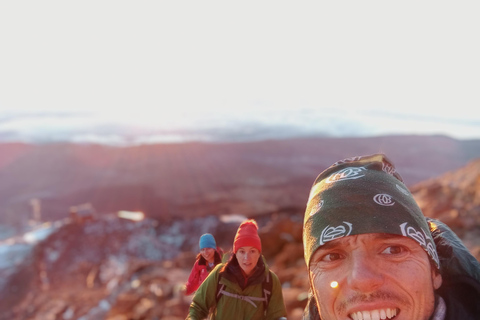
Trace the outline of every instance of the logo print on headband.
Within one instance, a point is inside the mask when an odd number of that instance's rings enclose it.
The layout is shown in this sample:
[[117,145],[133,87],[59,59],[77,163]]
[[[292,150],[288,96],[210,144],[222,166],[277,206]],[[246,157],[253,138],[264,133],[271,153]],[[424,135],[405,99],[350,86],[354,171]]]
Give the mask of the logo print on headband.
[[361,173],[366,170],[364,167],[348,167],[336,172],[331,175],[326,179],[326,183],[334,183],[334,182],[346,180],[357,179],[365,176],[365,175]]
[[341,164],[352,162],[354,162],[362,159],[364,157],[360,156],[354,156],[356,157],[352,157],[348,158],[338,161],[331,166],[337,166]]
[[394,168],[391,164],[384,162],[382,164],[382,170],[387,173],[391,175],[395,175],[394,174],[396,171],[395,166]]
[[336,227],[332,227],[328,226],[323,230],[320,236],[319,243],[321,245],[325,244],[327,242],[343,237],[350,235],[350,234],[352,230],[352,224],[344,221],[344,225],[340,225]]
[[432,243],[432,242],[429,241],[427,244],[427,249],[426,247],[427,252],[432,258],[436,263],[438,268],[439,267],[440,267],[438,255],[436,249]]
[[373,199],[375,203],[376,203],[382,206],[393,206],[395,203],[390,195],[386,194],[376,194]]
[[436,262],[437,266],[440,266],[439,261],[438,255],[432,242],[433,241],[429,236],[425,234],[424,230],[418,231],[412,226],[407,226],[408,222],[406,222],[402,224],[401,223],[400,228],[403,236],[409,237],[419,243],[427,252],[434,261]]

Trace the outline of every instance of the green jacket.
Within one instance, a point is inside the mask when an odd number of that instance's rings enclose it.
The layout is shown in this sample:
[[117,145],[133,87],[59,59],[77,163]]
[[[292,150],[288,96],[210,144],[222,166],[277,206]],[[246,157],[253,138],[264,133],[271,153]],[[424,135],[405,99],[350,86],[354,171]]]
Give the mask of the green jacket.
[[[218,319],[222,320],[235,319],[255,320],[259,319],[275,320],[281,317],[286,317],[286,310],[283,298],[281,283],[275,274],[271,272],[273,284],[271,296],[266,316],[264,316],[264,305],[262,301],[250,301],[222,294],[218,301],[218,306],[216,301],[217,287],[220,272],[226,272],[227,268],[225,267],[230,261],[216,266],[210,273],[195,294],[189,309],[189,314],[186,320],[195,320],[206,319],[211,310],[211,319]],[[262,298],[262,283],[251,284],[242,290],[239,284],[231,277],[222,276],[220,280],[220,285],[225,284],[224,290],[235,295],[247,296],[251,297]],[[264,278],[268,274],[269,269],[265,262]]]

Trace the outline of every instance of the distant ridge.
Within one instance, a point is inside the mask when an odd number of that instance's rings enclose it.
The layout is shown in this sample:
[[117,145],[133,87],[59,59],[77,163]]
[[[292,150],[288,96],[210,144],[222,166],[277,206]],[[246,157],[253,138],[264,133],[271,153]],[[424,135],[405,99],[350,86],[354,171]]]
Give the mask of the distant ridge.
[[65,143],[49,144],[0,144],[0,201],[1,223],[17,225],[32,217],[31,198],[40,199],[42,220],[52,220],[66,217],[70,206],[90,202],[101,213],[123,210],[141,210],[151,217],[170,218],[181,216],[202,216],[210,214],[271,212],[286,207],[303,208],[310,187],[317,175],[328,166],[341,159],[358,155],[383,152],[392,160],[408,186],[432,178],[463,166],[473,159],[480,157],[480,140],[457,140],[443,136],[382,136],[367,138],[308,138],[229,143],[184,143],[154,144],[131,147],[114,147],[102,145]]

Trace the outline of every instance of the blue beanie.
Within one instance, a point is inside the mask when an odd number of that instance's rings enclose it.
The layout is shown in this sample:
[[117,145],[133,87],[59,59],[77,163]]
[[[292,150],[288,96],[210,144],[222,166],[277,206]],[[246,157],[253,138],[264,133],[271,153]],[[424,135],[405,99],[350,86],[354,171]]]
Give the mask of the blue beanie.
[[200,238],[199,243],[200,250],[204,248],[211,248],[216,249],[216,242],[212,234],[206,233],[207,234],[203,234]]

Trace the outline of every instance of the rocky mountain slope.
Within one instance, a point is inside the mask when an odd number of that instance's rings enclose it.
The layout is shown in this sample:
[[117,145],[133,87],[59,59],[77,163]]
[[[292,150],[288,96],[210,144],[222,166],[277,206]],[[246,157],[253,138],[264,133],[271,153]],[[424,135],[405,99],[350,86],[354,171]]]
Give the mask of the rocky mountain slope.
[[450,226],[461,238],[474,255],[479,259],[480,257],[480,158],[471,161],[465,166],[457,170],[446,173],[436,178],[433,178],[416,184],[410,188],[425,215],[438,219]]
[[[123,320],[158,319],[175,320],[184,319],[187,313],[190,297],[183,296],[180,289],[187,277],[198,249],[198,237],[208,231],[214,234],[219,244],[226,250],[230,250],[235,231],[241,220],[247,217],[257,219],[260,227],[259,231],[268,263],[280,278],[290,320],[300,319],[308,287],[301,240],[303,213],[304,208],[284,206],[260,213],[243,211],[244,216],[229,214],[209,215],[193,218],[178,216],[167,221],[149,218],[139,221],[131,221],[113,214],[103,215],[91,221],[79,222],[66,219],[59,223],[50,225],[51,233],[45,240],[30,244],[31,250],[18,259],[14,252],[3,256],[13,260],[10,266],[1,265],[0,272],[3,280],[0,287],[0,319],[39,319]],[[427,216],[439,218],[456,231],[476,258],[480,260],[480,159],[474,159],[464,166],[433,178],[413,184],[410,188]],[[0,252],[5,251],[3,246],[27,245],[25,236],[14,243],[4,243]]]

